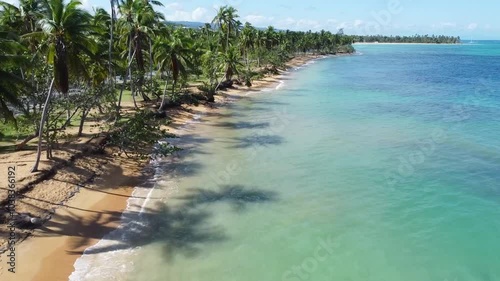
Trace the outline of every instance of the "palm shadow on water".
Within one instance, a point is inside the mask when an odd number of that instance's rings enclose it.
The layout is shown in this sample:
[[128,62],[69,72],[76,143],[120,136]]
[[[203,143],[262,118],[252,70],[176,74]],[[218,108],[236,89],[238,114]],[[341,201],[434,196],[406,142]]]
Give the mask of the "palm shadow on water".
[[284,137],[277,135],[270,135],[254,134],[249,136],[233,138],[234,144],[230,148],[241,149],[262,146],[280,145],[284,143]]
[[214,126],[219,127],[231,129],[265,129],[271,126],[269,122],[250,122],[246,121],[232,122],[228,121],[226,122],[219,122],[214,124]]
[[[74,237],[71,248],[76,249],[84,245],[91,239],[98,239],[108,232],[106,239],[113,241],[108,246],[95,246],[86,250],[84,254],[96,254],[145,246],[154,243],[161,245],[164,256],[167,262],[172,261],[176,255],[182,255],[186,257],[193,257],[200,253],[204,245],[215,243],[220,243],[230,238],[225,233],[224,227],[210,224],[209,220],[215,215],[209,211],[208,207],[213,204],[228,204],[238,212],[248,211],[250,203],[255,205],[273,202],[278,199],[277,193],[254,188],[246,188],[242,186],[237,185],[233,186],[225,186],[217,190],[211,190],[199,188],[189,189],[185,195],[174,198],[178,204],[169,205],[161,202],[154,207],[147,208],[142,212],[126,212],[122,215],[118,212],[96,213],[90,222],[83,222],[81,218],[73,215],[66,216],[56,215],[56,221],[52,220],[40,229],[40,235],[45,237],[65,235]],[[107,222],[100,219],[105,215],[108,221],[118,221],[122,219],[123,227],[113,232],[111,227],[102,226]],[[73,250],[69,254],[81,255],[83,251]]]

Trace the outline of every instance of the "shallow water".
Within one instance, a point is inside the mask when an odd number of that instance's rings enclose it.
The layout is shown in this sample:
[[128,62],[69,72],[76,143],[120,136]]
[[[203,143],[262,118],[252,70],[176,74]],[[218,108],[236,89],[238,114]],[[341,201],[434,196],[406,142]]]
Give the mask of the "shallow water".
[[324,59],[290,73],[277,90],[253,94],[227,106],[218,113],[202,116],[202,122],[187,125],[188,137],[179,140],[187,149],[168,163],[157,163],[157,177],[152,180],[156,189],[139,188],[137,192],[151,199],[130,201],[130,211],[123,215],[128,224],[92,248],[77,262],[73,280],[185,280],[249,281],[262,280],[382,280],[386,281],[457,280],[500,280],[500,175],[498,167],[500,160],[500,100],[499,95],[500,45],[492,41],[471,45],[360,45],[355,47],[362,55]]

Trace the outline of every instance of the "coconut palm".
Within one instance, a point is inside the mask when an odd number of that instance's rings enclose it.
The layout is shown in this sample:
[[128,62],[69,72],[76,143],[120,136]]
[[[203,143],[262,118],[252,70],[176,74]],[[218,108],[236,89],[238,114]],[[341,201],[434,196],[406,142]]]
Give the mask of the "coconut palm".
[[259,67],[261,66],[261,62],[262,50],[266,45],[266,40],[265,32],[261,30],[256,30],[255,35],[256,54],[257,56],[257,66]]
[[239,69],[241,68],[242,64],[240,61],[240,57],[237,48],[233,47],[231,47],[227,52],[223,54],[223,61],[222,59],[223,66],[225,70],[225,77],[226,81],[228,81],[232,80],[233,75],[235,75],[239,74]]
[[145,65],[144,54],[150,50],[151,39],[154,35],[155,31],[158,27],[160,20],[164,20],[164,16],[160,13],[154,10],[153,5],[162,6],[161,2],[157,1],[133,0],[122,0],[122,1],[119,7],[121,16],[119,23],[122,32],[125,36],[129,50],[129,73],[131,84],[132,95],[134,98],[134,79],[132,78],[131,61],[134,60],[136,64],[139,75],[138,80],[138,89],[145,101],[150,101],[149,97],[142,91],[142,86],[144,82]]
[[237,19],[239,16],[236,9],[234,7],[225,5],[219,8],[218,12],[212,21],[212,24],[215,24],[219,28],[221,32],[225,34],[226,43],[224,47],[226,52],[229,48],[230,42],[230,38],[234,31],[236,34],[238,29],[241,24]]
[[109,61],[108,69],[109,73],[109,77],[110,81],[114,83],[114,79],[115,75],[114,74],[112,62],[113,60],[113,54],[114,34],[114,30],[116,19],[116,12],[115,7],[116,9],[117,1],[115,0],[110,0],[111,16],[110,20],[109,33],[110,36],[109,43],[108,51]]
[[4,1],[0,1],[0,5],[3,9],[2,17],[1,18],[0,23],[5,26],[9,26],[13,30],[14,30],[20,35],[32,32],[36,29],[36,21],[40,18],[40,14],[43,10],[42,2],[38,0],[20,0],[18,6],[8,3]]
[[22,45],[17,41],[15,36],[8,32],[0,31],[0,117],[4,118],[7,121],[15,121],[13,109],[14,108],[22,110],[23,108],[22,104],[19,98],[20,94],[24,92],[27,86],[24,80],[19,76],[14,74],[13,70],[28,61],[25,56],[19,55],[24,49]]
[[247,22],[243,28],[240,35],[240,43],[242,50],[243,55],[244,53],[247,70],[250,69],[249,56],[249,55],[255,44],[255,36],[256,30],[251,24]]
[[[164,31],[162,35],[157,38],[155,44],[153,45],[154,55],[154,60],[158,66],[158,73],[160,74],[166,71],[171,74],[173,83],[172,88],[172,96],[174,95],[176,86],[180,75],[187,75],[187,69],[193,67],[191,59],[194,50],[191,38],[187,37],[182,29],[177,29],[169,32]],[[164,110],[170,103],[167,99],[167,91],[168,81],[165,81],[164,92],[160,110]]]
[[82,54],[91,54],[94,43],[89,37],[89,33],[92,29],[90,23],[91,17],[89,13],[80,8],[81,4],[78,0],[72,0],[66,5],[63,0],[45,0],[43,3],[45,10],[38,23],[42,31],[37,31],[24,35],[29,38],[32,37],[42,39],[48,63],[53,66],[53,80],[49,89],[43,111],[39,129],[38,151],[35,164],[32,169],[33,172],[37,172],[41,153],[41,144],[44,124],[47,117],[48,109],[52,94],[54,88],[61,93],[67,96],[69,89],[69,84],[70,76],[77,77],[81,76],[88,77],[82,58]]
[[274,48],[275,46],[279,41],[278,37],[277,39],[278,34],[273,26],[269,26],[265,31],[266,45],[267,50],[270,50]]

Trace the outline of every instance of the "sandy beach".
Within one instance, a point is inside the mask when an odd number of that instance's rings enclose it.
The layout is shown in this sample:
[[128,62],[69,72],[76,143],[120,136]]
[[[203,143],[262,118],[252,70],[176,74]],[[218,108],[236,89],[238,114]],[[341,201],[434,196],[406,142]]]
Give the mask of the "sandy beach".
[[[28,234],[23,234],[27,239],[16,246],[16,271],[15,275],[7,271],[5,260],[6,253],[0,255],[0,279],[22,281],[26,280],[47,281],[67,280],[73,269],[73,265],[86,248],[93,245],[119,225],[121,214],[127,206],[127,202],[136,186],[142,183],[151,176],[147,163],[109,155],[93,155],[80,158],[70,165],[57,170],[54,176],[35,185],[16,202],[25,210],[53,210],[51,218],[41,227]],[[200,114],[216,110],[231,100],[268,87],[275,86],[280,80],[280,75],[266,77],[258,81],[254,81],[251,89],[244,86],[217,94],[215,104],[195,106],[186,106],[170,110],[168,114],[173,121],[168,127],[169,131],[182,137],[182,125]],[[19,184],[25,184],[34,178],[29,172],[31,152],[24,151],[1,159],[0,168],[6,172],[9,165],[16,165],[18,169]],[[319,57],[311,55],[293,58],[287,65],[290,69],[299,66]],[[44,168],[50,167],[51,163],[46,161],[42,164]],[[75,151],[65,152],[71,154],[79,149],[75,147]],[[4,236],[8,233],[0,232]],[[1,243],[5,245],[5,238]]]

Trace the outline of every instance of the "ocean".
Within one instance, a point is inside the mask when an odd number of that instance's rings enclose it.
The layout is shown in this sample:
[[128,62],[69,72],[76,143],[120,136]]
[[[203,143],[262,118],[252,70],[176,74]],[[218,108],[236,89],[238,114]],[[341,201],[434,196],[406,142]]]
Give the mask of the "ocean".
[[155,162],[156,176],[142,187],[138,187],[123,218],[123,226],[91,248],[77,261],[70,280],[198,281],[277,281],[281,280],[348,281],[500,281],[500,93],[500,41],[479,41],[474,44],[450,45],[356,45],[357,55],[325,58],[288,72],[278,87],[252,93],[214,112],[203,115],[186,126],[187,136],[172,141],[186,149],[170,159]]

